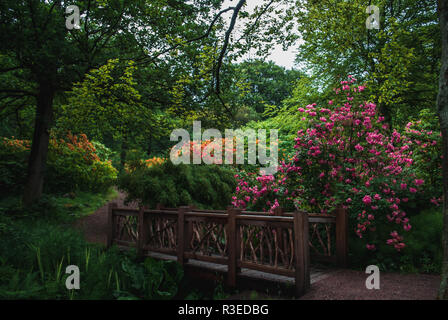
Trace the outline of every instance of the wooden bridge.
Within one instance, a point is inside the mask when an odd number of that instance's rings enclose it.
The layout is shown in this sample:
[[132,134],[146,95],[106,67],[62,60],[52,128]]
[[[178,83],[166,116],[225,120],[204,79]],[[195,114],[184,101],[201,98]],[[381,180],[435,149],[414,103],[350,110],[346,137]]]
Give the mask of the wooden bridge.
[[312,214],[300,211],[292,212],[283,212],[282,208],[277,208],[274,213],[245,211],[231,207],[226,210],[199,210],[192,207],[166,208],[159,206],[156,210],[125,208],[120,208],[113,202],[109,207],[108,233],[107,246],[115,244],[121,247],[135,247],[139,255],[165,259],[177,260],[185,268],[196,268],[219,272],[225,275],[228,287],[236,287],[238,281],[250,278],[257,280],[268,280],[294,284],[295,296],[301,296],[309,289],[312,282],[322,276],[324,272],[310,268],[310,262],[327,262],[339,267],[344,267],[347,262],[347,215],[344,209],[336,208],[333,215]]

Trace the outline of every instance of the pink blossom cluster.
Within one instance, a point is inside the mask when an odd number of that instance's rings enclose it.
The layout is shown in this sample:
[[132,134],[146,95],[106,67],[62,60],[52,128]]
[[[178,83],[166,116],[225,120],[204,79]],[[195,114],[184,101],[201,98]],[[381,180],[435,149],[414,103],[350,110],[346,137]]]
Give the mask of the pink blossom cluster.
[[[421,177],[417,177],[412,169],[414,162],[413,155],[416,145],[425,148],[415,140],[401,134],[395,130],[390,130],[383,117],[379,115],[375,104],[362,99],[365,87],[356,85],[356,79],[350,76],[348,80],[341,82],[341,87],[335,89],[336,98],[330,100],[327,106],[320,107],[314,103],[298,110],[307,121],[307,127],[298,131],[294,147],[296,152],[291,161],[281,163],[278,173],[274,176],[257,177],[246,174],[238,176],[238,187],[232,203],[237,207],[260,206],[266,211],[272,211],[279,206],[293,207],[326,214],[339,205],[348,209],[351,215],[356,217],[355,233],[361,238],[365,238],[369,234],[377,229],[378,221],[388,224],[393,228],[401,227],[403,231],[409,231],[411,227],[410,221],[401,205],[412,199],[421,189],[425,182]],[[399,251],[404,247],[403,238],[395,229],[385,241]],[[369,250],[376,250],[375,243],[368,243],[365,247]],[[428,136],[428,132],[418,131],[422,134]],[[441,201],[434,198],[433,203]],[[414,130],[410,124],[408,130]]]

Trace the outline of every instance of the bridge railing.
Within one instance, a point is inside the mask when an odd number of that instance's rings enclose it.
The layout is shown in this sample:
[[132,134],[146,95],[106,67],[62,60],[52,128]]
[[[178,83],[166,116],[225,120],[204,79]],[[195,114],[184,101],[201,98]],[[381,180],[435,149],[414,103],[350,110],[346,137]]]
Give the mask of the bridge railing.
[[340,266],[345,266],[347,262],[347,213],[341,208],[337,208],[332,215],[310,214],[302,211],[284,212],[278,207],[273,214],[266,212],[252,212],[230,207],[226,210],[200,210],[192,207],[164,208],[160,206],[155,210],[143,209],[118,208],[115,204],[110,204],[109,209],[108,247],[114,244],[121,246],[135,247],[140,255],[156,252],[176,256],[179,263],[183,265],[190,259],[214,263],[227,266],[227,284],[235,287],[237,276],[243,268],[293,277],[295,277],[296,295],[302,295],[310,286],[310,256],[317,261],[335,262]]

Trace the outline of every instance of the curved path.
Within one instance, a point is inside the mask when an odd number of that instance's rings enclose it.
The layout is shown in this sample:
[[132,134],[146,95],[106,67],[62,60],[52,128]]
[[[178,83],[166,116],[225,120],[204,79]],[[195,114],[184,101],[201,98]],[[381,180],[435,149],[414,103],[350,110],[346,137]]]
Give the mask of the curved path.
[[[107,231],[108,213],[108,204],[107,204],[100,208],[94,213],[88,216],[82,218],[75,223],[75,227],[80,229],[84,234],[87,241],[95,243],[99,243],[106,244]],[[124,206],[125,193],[119,192],[118,197],[108,203],[117,203],[120,207]],[[137,207],[137,204],[128,204],[127,207]]]

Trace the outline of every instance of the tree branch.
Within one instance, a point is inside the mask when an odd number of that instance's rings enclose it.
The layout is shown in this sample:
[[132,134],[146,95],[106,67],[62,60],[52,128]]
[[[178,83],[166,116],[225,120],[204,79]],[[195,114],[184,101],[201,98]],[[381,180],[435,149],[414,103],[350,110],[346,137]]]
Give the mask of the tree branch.
[[215,90],[218,96],[220,93],[220,70],[222,66],[223,60],[225,56],[229,42],[230,38],[230,36],[235,26],[237,17],[242,7],[246,2],[246,0],[239,0],[238,4],[236,6],[233,10],[234,11],[232,17],[229,27],[226,32],[224,42],[219,56],[217,62],[217,66],[215,70],[215,75],[216,83]]

